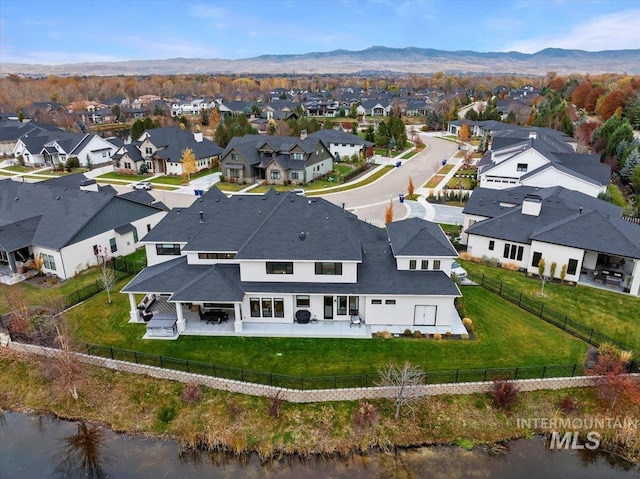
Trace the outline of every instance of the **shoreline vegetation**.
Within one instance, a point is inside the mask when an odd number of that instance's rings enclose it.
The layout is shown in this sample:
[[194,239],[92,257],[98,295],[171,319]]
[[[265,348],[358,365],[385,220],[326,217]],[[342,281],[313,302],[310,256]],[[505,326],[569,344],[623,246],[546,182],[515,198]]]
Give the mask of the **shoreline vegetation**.
[[[74,400],[56,378],[55,369],[50,363],[4,348],[0,348],[0,409],[33,413],[49,413],[66,420],[84,420],[105,425],[117,432],[177,440],[184,452],[195,449],[217,450],[239,455],[255,452],[263,460],[296,454],[302,456],[320,455],[330,457],[433,445],[456,445],[465,449],[481,446],[490,453],[508,450],[507,441],[551,432],[522,427],[519,420],[530,418],[578,418],[582,420],[617,415],[603,405],[594,388],[578,388],[554,391],[519,392],[515,405],[509,411],[497,407],[489,394],[430,396],[420,400],[413,409],[403,409],[399,419],[395,419],[395,406],[392,400],[378,400],[300,404],[283,402],[277,397],[254,397],[84,365],[77,375],[78,400]],[[601,447],[636,462],[640,459],[640,440],[637,430],[603,430]]]

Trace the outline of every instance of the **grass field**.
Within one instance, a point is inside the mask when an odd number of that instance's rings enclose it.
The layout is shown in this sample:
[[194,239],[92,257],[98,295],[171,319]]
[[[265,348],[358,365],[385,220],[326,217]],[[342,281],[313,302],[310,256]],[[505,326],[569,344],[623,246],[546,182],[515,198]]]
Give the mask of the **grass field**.
[[524,274],[482,264],[465,261],[463,265],[468,272],[479,277],[483,274],[501,281],[505,284],[529,296],[544,302],[545,305],[566,315],[572,319],[588,327],[617,339],[640,351],[640,298],[581,285],[573,287],[549,282],[545,284],[545,297],[540,299],[537,295],[541,290],[541,281],[535,277],[528,278]]
[[361,340],[346,339],[216,337],[183,336],[176,341],[157,341],[141,340],[145,329],[145,324],[129,324],[129,303],[126,295],[116,294],[112,304],[107,305],[106,293],[101,293],[68,312],[75,338],[79,341],[105,345],[154,354],[290,375],[316,376],[373,373],[390,361],[399,362],[409,361],[428,370],[447,370],[460,368],[517,367],[582,363],[587,345],[479,287],[464,287],[466,309],[476,327],[478,340],[419,340],[402,338]]
[[139,174],[126,175],[114,172],[109,172],[104,174],[97,177],[99,179],[110,179],[132,181],[141,181],[146,180],[153,175],[147,174],[143,175]]

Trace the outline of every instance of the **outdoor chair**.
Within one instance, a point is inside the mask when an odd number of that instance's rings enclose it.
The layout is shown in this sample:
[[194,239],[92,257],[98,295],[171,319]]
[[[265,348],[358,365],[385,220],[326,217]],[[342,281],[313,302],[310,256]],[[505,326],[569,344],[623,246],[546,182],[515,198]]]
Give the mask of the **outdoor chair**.
[[350,317],[350,327],[356,325],[360,328],[363,322],[363,321],[358,312],[355,314],[351,314]]

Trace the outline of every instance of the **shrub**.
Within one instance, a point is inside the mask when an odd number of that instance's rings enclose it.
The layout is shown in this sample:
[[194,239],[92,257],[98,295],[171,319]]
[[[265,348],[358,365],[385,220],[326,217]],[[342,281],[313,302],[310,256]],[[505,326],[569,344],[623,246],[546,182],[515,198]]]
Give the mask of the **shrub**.
[[220,175],[220,182],[224,182],[225,181],[225,177],[224,175]]
[[188,382],[185,386],[182,392],[181,396],[182,402],[190,404],[196,403],[200,401],[202,397],[202,390],[200,385],[193,382]]
[[451,331],[447,331],[445,334],[445,336],[450,337],[452,336],[452,332]]
[[482,263],[486,265],[488,265],[494,267],[498,266],[499,263],[497,259],[495,258],[491,258],[487,256],[483,256],[482,259]]
[[442,337],[441,333],[437,332],[433,334],[433,338],[437,340],[440,340]]
[[501,264],[501,267],[510,271],[517,271],[519,270],[519,266],[516,263],[512,262],[506,262]]
[[460,259],[468,261],[475,263],[480,263],[482,262],[482,258],[474,256],[467,252],[461,252],[459,255]]
[[471,318],[466,317],[464,318],[463,319],[463,324],[469,333],[474,331],[474,326],[472,321]]
[[469,334],[465,333],[461,334],[460,338],[463,340],[468,340],[469,338]]
[[491,392],[491,396],[495,406],[502,410],[509,411],[511,410],[518,400],[519,390],[515,383],[504,378],[497,378],[493,380]]
[[267,398],[268,411],[270,416],[274,418],[280,417],[282,404],[283,400],[281,396],[281,391],[278,391],[275,395]]
[[404,330],[403,335],[406,337],[411,337],[412,335],[412,331],[408,328]]
[[556,405],[561,412],[565,414],[572,414],[581,412],[580,402],[576,398],[567,395],[558,400]]
[[21,166],[25,166],[25,161],[23,155],[20,155],[17,157],[18,163]]
[[67,169],[79,168],[80,166],[80,162],[78,158],[76,157],[71,157],[66,160],[66,161],[65,165]]
[[382,330],[384,331],[379,331],[375,333],[374,332],[374,336],[378,338],[389,339],[393,337],[392,333],[386,330]]
[[413,332],[413,337],[416,338],[422,338],[422,334],[421,331],[417,330]]
[[171,422],[175,418],[177,414],[175,409],[173,406],[169,406],[160,410],[157,416],[157,419],[161,422],[165,424],[167,424]]
[[360,429],[366,429],[371,427],[377,423],[379,419],[377,409],[374,405],[369,403],[365,401],[360,401],[352,416],[352,423],[355,428]]

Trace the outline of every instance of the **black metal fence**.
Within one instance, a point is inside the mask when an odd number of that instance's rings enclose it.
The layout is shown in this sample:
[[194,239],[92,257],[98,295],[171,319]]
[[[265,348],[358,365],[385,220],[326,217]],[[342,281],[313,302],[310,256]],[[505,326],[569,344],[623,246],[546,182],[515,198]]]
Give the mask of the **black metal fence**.
[[356,168],[352,171],[342,176],[341,181],[343,183],[345,183],[356,177],[360,175],[364,172],[370,169],[373,165],[374,164],[368,163],[364,163],[366,164],[360,166]]
[[[89,355],[167,369],[244,382],[268,385],[280,388],[301,389],[301,390],[374,387],[378,385],[379,373],[309,377],[292,376],[246,369],[143,353],[105,346],[86,344],[80,350]],[[426,383],[431,384],[462,383],[488,381],[498,378],[511,379],[537,379],[580,376],[585,375],[585,366],[577,364],[569,365],[553,365],[526,367],[463,369],[436,371],[428,371]],[[639,365],[634,362],[630,371],[637,371]]]
[[633,351],[632,347],[626,345],[621,341],[582,324],[568,317],[568,315],[557,311],[547,306],[541,301],[527,296],[513,288],[494,278],[489,277],[484,274],[480,276],[476,276],[470,274],[468,278],[479,284],[486,289],[513,303],[547,322],[580,339],[596,347],[600,346],[603,343],[610,343],[621,349]]
[[[65,309],[80,303],[105,290],[104,284],[97,278],[95,281],[66,294],[63,299]],[[116,258],[111,262],[111,266],[114,270],[116,274],[116,282],[125,278],[141,271],[146,265],[144,261],[136,262],[121,258]]]

